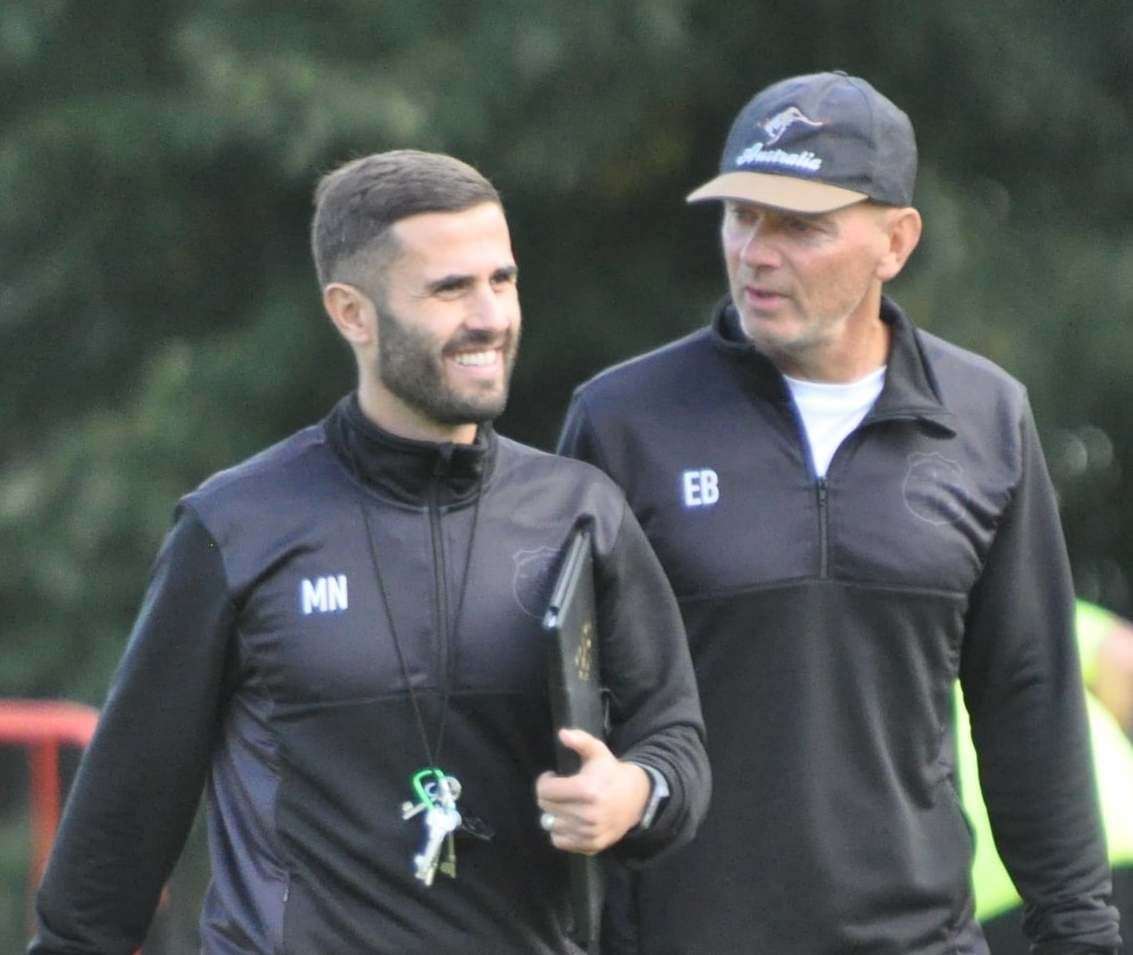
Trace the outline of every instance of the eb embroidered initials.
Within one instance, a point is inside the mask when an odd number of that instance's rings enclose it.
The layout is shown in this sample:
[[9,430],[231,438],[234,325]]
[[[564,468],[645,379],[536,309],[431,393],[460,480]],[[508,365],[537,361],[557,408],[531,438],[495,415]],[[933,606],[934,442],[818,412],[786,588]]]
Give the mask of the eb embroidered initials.
[[348,606],[347,578],[345,574],[318,577],[314,581],[304,578],[300,586],[300,597],[302,613],[308,615],[314,612],[324,613],[346,610]]
[[694,469],[682,472],[682,488],[684,505],[689,508],[713,506],[720,498],[718,475],[713,469]]

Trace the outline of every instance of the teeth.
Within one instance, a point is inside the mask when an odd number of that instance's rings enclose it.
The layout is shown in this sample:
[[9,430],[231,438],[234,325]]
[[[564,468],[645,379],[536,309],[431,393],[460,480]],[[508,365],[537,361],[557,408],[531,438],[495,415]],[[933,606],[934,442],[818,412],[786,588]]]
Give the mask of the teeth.
[[494,363],[496,359],[496,352],[492,350],[478,352],[460,353],[454,356],[455,363],[467,366],[486,366]]

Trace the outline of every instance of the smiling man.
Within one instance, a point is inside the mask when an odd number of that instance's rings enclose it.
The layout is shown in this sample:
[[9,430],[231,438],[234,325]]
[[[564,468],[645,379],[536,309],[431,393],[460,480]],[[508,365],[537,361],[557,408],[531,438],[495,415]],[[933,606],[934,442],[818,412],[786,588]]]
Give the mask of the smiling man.
[[[396,434],[421,440],[473,444],[479,423],[498,417],[506,405],[510,377],[518,349],[521,325],[515,266],[504,211],[496,202],[485,202],[459,212],[427,212],[399,220],[390,227],[387,238],[396,267],[382,269],[383,281],[374,288],[372,276],[351,281],[359,265],[344,263],[335,282],[328,273],[323,304],[337,328],[357,352],[359,371],[359,402],[363,411],[375,422],[389,422]],[[361,268],[371,271],[364,254]]]
[[[397,150],[356,160],[327,175],[318,186],[311,242],[326,312],[355,355],[359,384],[324,420],[209,480],[180,501],[92,745],[84,757],[39,897],[35,955],[125,955],[139,945],[207,781],[212,878],[201,916],[202,952],[221,953],[571,953],[567,852],[609,852],[638,863],[690,838],[705,810],[710,788],[699,705],[681,620],[668,583],[621,491],[594,468],[535,451],[497,435],[490,423],[504,408],[521,330],[516,267],[500,196],[475,169],[446,155]],[[600,649],[610,691],[609,745],[578,730],[561,737],[582,759],[578,775],[555,776],[541,615],[565,543],[580,520],[592,527]]]
[[921,218],[912,204],[918,154],[909,117],[865,81],[838,72],[784,79],[759,93],[738,113],[726,142],[719,174],[688,198],[722,202],[721,240],[729,293],[715,308],[709,328],[597,376],[577,390],[562,433],[561,451],[599,465],[622,485],[674,586],[686,623],[702,696],[715,783],[712,807],[696,840],[645,872],[615,898],[619,937],[609,952],[808,955],[974,955],[988,951],[972,911],[971,838],[957,800],[950,691],[957,676],[963,687],[996,844],[1027,904],[1026,929],[1036,953],[1116,952],[1120,943],[1091,770],[1067,561],[1056,506],[1023,386],[989,362],[916,328],[882,288],[901,271],[921,235]]

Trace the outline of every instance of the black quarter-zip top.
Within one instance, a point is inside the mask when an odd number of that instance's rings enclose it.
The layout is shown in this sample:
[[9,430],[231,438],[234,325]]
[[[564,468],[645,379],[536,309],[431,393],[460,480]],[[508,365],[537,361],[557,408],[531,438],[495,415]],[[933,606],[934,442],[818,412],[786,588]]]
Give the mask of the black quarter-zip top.
[[[541,617],[565,544],[579,519],[593,528],[599,646],[612,698],[610,746],[616,754],[659,771],[672,792],[650,829],[632,831],[609,853],[628,861],[645,861],[692,838],[711,793],[701,715],[679,610],[661,569],[622,493],[599,470],[525,447],[481,426],[472,445],[440,445],[395,437],[366,419],[352,394],[323,421],[207,481],[180,501],[96,735],[83,761],[39,898],[40,924],[33,955],[122,952],[136,949],[207,785],[212,876],[201,917],[201,947],[205,955],[341,953],[372,955],[469,951],[571,955],[568,864],[539,826],[533,783],[554,761]],[[458,806],[493,831],[491,841],[456,836],[457,871],[426,887],[413,870],[425,833],[421,818],[401,818],[415,775],[437,757],[442,769],[462,783]]]
[[1115,911],[1107,905],[1108,871],[1091,774],[1081,680],[1073,637],[1071,581],[1056,506],[1024,387],[990,362],[917,329],[887,297],[879,315],[891,331],[884,385],[871,410],[837,449],[824,478],[817,478],[804,430],[783,375],[744,335],[730,301],[719,304],[709,327],[598,375],[577,389],[563,427],[559,451],[599,466],[623,488],[678,595],[701,691],[715,782],[712,806],[695,842],[639,874],[635,891],[643,951],[653,954],[771,952],[781,955],[979,955],[987,951],[972,915],[971,838],[955,794],[951,690],[958,678],[972,717],[983,787],[1001,854],[1028,905],[1028,930],[1046,954],[1116,950]]

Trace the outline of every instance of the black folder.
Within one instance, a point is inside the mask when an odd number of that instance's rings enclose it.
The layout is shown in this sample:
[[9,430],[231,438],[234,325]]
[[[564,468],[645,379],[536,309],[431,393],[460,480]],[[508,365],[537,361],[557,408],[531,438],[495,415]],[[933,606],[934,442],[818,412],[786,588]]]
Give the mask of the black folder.
[[[579,756],[557,742],[557,732],[562,727],[581,729],[604,741],[606,736],[605,711],[601,680],[591,539],[590,529],[584,525],[572,532],[542,625],[547,632],[547,668],[558,773],[565,775],[576,774],[580,765]],[[573,919],[572,937],[590,951],[597,951],[601,914],[605,891],[604,871],[598,857],[572,853],[568,855]]]

